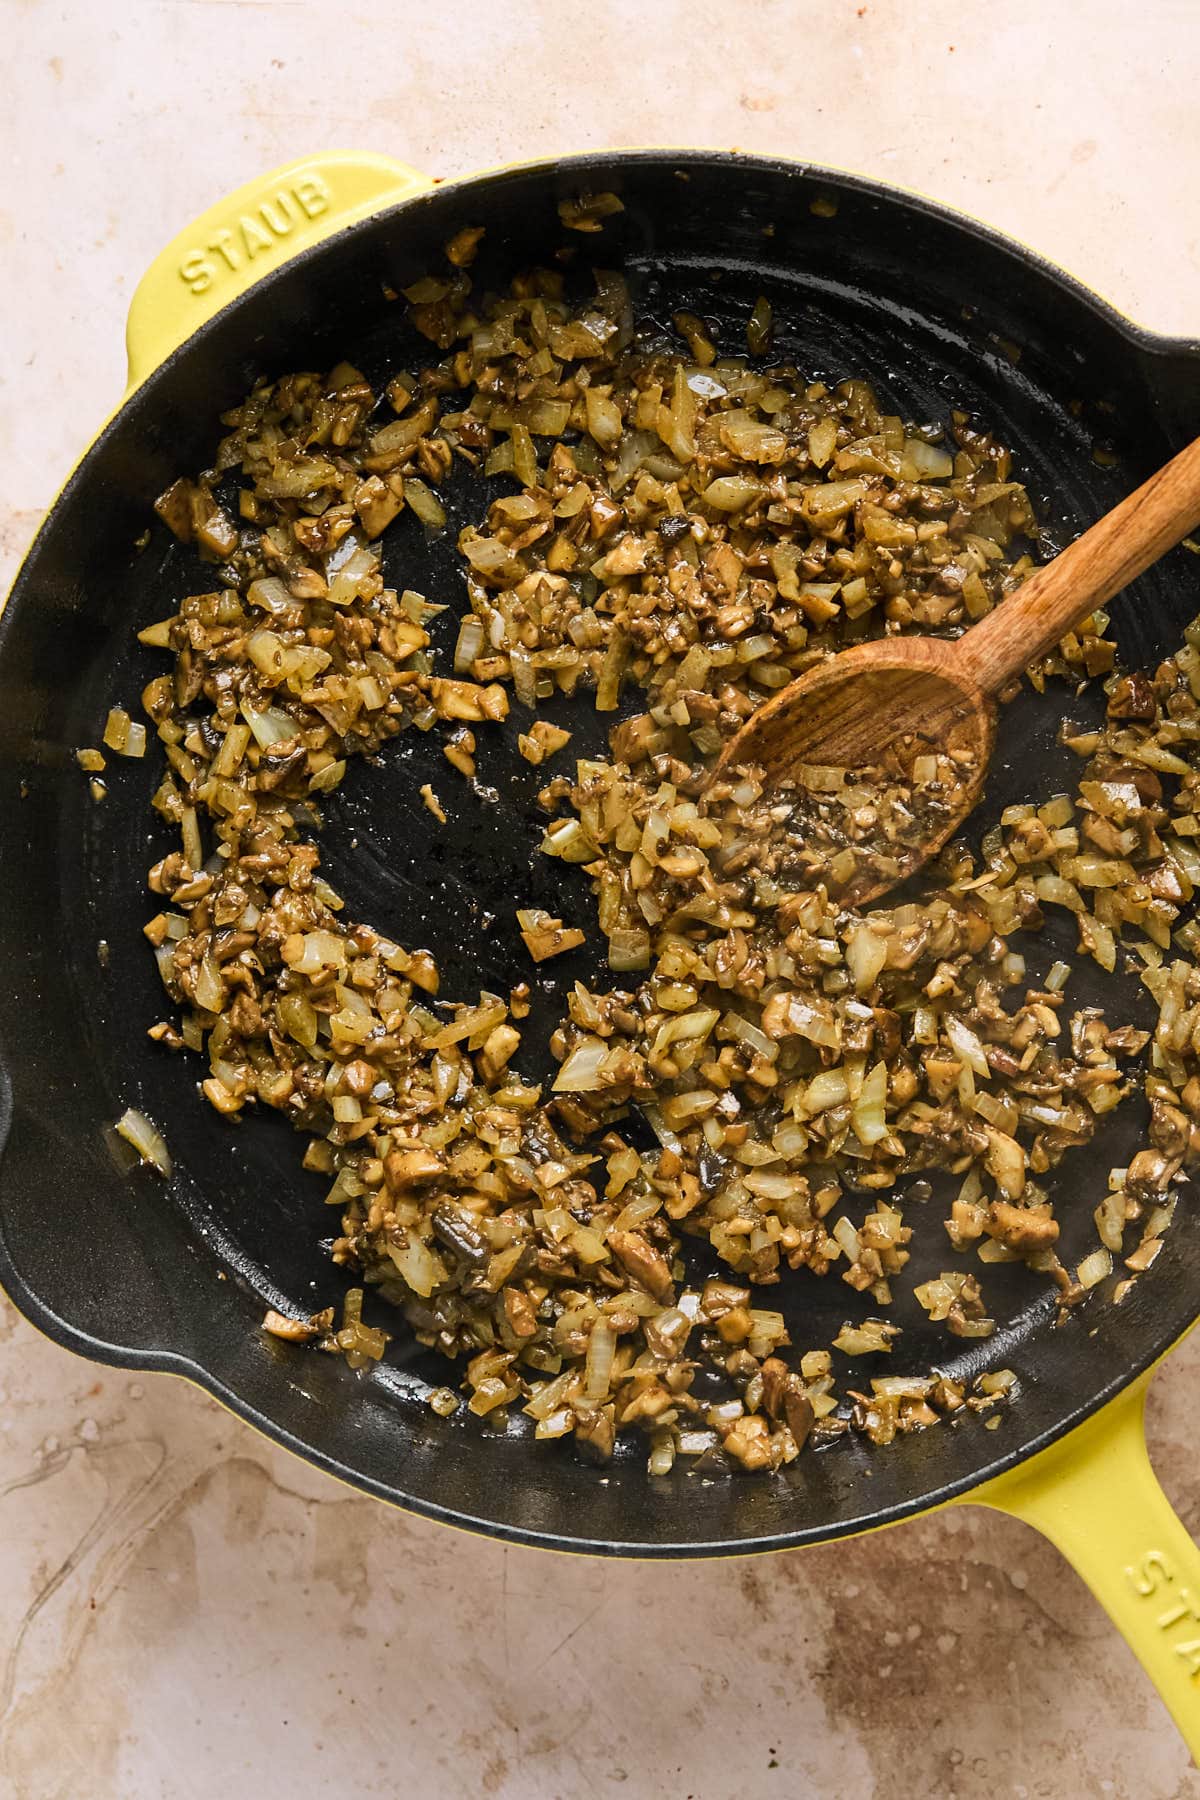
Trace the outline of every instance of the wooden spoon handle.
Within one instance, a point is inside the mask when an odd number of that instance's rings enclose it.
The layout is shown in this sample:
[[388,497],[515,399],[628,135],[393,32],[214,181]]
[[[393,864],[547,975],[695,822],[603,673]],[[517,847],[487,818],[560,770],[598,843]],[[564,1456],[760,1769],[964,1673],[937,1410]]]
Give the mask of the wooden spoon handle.
[[994,695],[1091,612],[1119,592],[1200,522],[1200,442],[1198,438],[1055,558],[1028,578],[1018,589],[962,637],[954,647],[954,662],[983,692]]

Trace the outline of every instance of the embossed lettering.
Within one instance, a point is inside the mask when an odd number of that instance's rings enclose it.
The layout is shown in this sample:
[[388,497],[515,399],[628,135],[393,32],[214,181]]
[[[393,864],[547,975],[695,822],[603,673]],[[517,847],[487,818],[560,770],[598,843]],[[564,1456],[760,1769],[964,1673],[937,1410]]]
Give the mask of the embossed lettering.
[[315,218],[327,210],[331,200],[331,195],[328,186],[322,178],[314,174],[303,176],[296,182],[294,191],[299,205],[308,218]]
[[278,237],[285,236],[293,230],[295,222],[289,204],[289,195],[284,191],[280,191],[274,198],[263,202],[260,211],[271,231]]
[[1161,1585],[1171,1583],[1174,1579],[1174,1572],[1165,1555],[1160,1550],[1149,1550],[1143,1558],[1140,1567],[1140,1575],[1136,1567],[1128,1567],[1124,1573],[1137,1594],[1143,1597],[1150,1597]]
[[271,250],[272,240],[264,226],[251,217],[243,216],[239,222],[242,241],[248,260],[252,260],[263,250]]
[[[1155,1549],[1146,1552],[1138,1565],[1127,1566],[1124,1574],[1134,1592],[1142,1598],[1149,1598],[1161,1589],[1175,1584],[1176,1572],[1164,1552]],[[1168,1633],[1185,1619],[1200,1622],[1200,1604],[1187,1587],[1177,1587],[1167,1610],[1158,1614],[1155,1620],[1156,1628]],[[1200,1679],[1200,1638],[1172,1645],[1173,1652],[1187,1664],[1189,1675],[1194,1679]]]
[[194,295],[204,294],[222,274],[222,266],[232,272],[273,248],[274,240],[290,235],[298,224],[321,217],[331,207],[332,192],[322,177],[314,173],[300,176],[290,188],[280,190],[260,204],[254,213],[238,217],[235,232],[227,227],[215,231],[204,247],[190,250],[179,265],[178,274]]
[[230,270],[236,271],[239,265],[233,246],[232,233],[228,230],[224,229],[217,232],[209,243],[207,248],[221,256]]
[[1186,1616],[1200,1621],[1200,1613],[1197,1612],[1195,1603],[1187,1589],[1181,1589],[1179,1602],[1168,1611],[1160,1615],[1156,1621],[1160,1629],[1168,1629]]
[[180,276],[193,294],[200,295],[210,286],[213,278],[213,267],[203,252],[198,250],[189,253],[180,266],[179,271]]

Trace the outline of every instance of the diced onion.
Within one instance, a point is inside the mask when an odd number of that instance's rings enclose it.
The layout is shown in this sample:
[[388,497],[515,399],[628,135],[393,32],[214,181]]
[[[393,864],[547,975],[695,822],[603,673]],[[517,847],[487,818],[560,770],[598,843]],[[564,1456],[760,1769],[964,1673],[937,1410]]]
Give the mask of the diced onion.
[[1113,1263],[1112,1252],[1106,1247],[1102,1246],[1082,1259],[1076,1271],[1076,1277],[1081,1287],[1088,1289],[1097,1285],[1112,1273]]
[[609,1049],[602,1039],[585,1037],[573,1049],[560,1067],[553,1085],[556,1092],[589,1092],[597,1090],[603,1083],[600,1071]]
[[151,1165],[167,1178],[172,1174],[172,1162],[165,1140],[162,1135],[145,1114],[131,1107],[125,1111],[115,1124],[115,1131],[135,1149],[143,1162]]

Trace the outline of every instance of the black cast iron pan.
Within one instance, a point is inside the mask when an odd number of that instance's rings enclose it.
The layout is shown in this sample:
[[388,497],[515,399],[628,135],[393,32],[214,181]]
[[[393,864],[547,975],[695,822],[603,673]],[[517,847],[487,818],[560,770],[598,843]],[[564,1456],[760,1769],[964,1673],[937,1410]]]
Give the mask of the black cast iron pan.
[[[1130,1631],[1137,1627],[1139,1558],[1163,1540],[1177,1564],[1200,1560],[1131,1448],[1136,1406],[1116,1406],[1032,1465],[1027,1460],[1125,1393],[1194,1321],[1200,1289],[1200,1219],[1187,1194],[1163,1253],[1120,1309],[1100,1290],[1063,1329],[1025,1271],[988,1271],[1003,1327],[985,1355],[1018,1371],[1024,1392],[994,1433],[975,1418],[875,1450],[845,1441],[768,1480],[676,1471],[652,1481],[639,1451],[596,1473],[564,1450],[493,1434],[467,1414],[443,1422],[423,1402],[448,1369],[399,1337],[371,1376],[264,1339],[258,1328],[265,1302],[308,1311],[339,1297],[345,1280],[326,1260],[322,1182],[299,1169],[300,1143],[276,1115],[224,1126],[197,1094],[198,1065],[158,1049],[145,1035],[164,1003],[142,932],[145,869],[170,846],[149,808],[158,760],[117,764],[104,803],[94,804],[72,754],[162,666],[133,636],[194,588],[198,569],[157,523],[140,550],[153,499],[177,473],[204,466],[219,432],[218,418],[259,376],[350,359],[374,379],[427,353],[391,295],[440,261],[440,246],[463,225],[486,224],[480,285],[550,256],[564,240],[555,202],[584,190],[616,190],[625,204],[598,238],[570,234],[579,267],[623,265],[641,317],[662,321],[681,306],[722,322],[733,345],[759,292],[774,303],[777,349],[820,378],[868,377],[898,413],[925,420],[964,406],[998,428],[1035,498],[1051,552],[1194,436],[1200,416],[1200,347],[1146,335],[1035,255],[939,207],[853,177],[732,155],[651,153],[578,158],[436,187],[379,158],[323,157],[252,184],[176,240],[139,290],[130,329],[137,385],[72,475],[31,550],[0,622],[0,1280],[23,1311],[56,1341],[103,1362],[188,1374],[273,1438],[366,1490],[431,1516],[529,1543],[622,1555],[717,1554],[797,1545],[876,1527],[967,1493],[1042,1516]],[[448,787],[439,742],[409,734],[371,767],[355,766],[329,811],[322,847],[329,876],[360,917],[440,959],[444,995],[507,987],[528,973],[511,914],[523,900],[586,923],[593,905],[584,876],[534,855],[537,774],[497,738],[483,741],[479,773],[493,800]],[[1063,692],[1009,709],[981,823],[1005,805],[1070,786],[1072,760],[1055,743]],[[1140,580],[1116,613],[1122,659],[1137,666],[1169,653],[1200,606],[1200,561],[1179,550]],[[444,648],[462,595],[455,528],[484,511],[483,480],[457,480],[448,532],[429,540],[407,513],[385,540],[389,579],[446,602]],[[1053,1520],[1042,1470],[1057,1469],[1060,1498],[1085,1464],[1084,1439],[1110,1443],[1109,1489],[1125,1457],[1123,1513],[1162,1505],[1099,1555],[1103,1508],[1093,1505],[1082,1545]],[[1145,1120],[1132,1102],[1066,1164],[1058,1199],[1068,1257],[1086,1252],[1107,1168],[1128,1160]],[[868,1303],[803,1271],[772,1292],[799,1343],[817,1345]],[[162,1126],[176,1162],[172,1181],[116,1169],[103,1129],[131,1104]],[[935,1365],[969,1376],[981,1360],[901,1302],[904,1336],[889,1373]],[[1181,1722],[1196,1721],[1196,1687],[1168,1632],[1158,1677]],[[1077,961],[1072,997],[1112,1001],[1066,931],[1050,928],[1041,953]],[[938,1195],[912,1265],[921,1278],[944,1263]],[[588,698],[563,710],[581,755],[604,741]],[[558,987],[601,973],[587,949],[551,966]],[[451,802],[449,826],[437,827],[416,794],[430,778]],[[542,1043],[561,994],[541,1000]],[[1145,1007],[1130,981],[1129,1017]]]

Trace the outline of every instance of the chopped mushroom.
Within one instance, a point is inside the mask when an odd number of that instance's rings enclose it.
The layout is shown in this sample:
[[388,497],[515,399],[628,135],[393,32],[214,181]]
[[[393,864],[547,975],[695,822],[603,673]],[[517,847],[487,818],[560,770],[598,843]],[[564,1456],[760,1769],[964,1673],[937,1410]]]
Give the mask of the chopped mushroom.
[[519,734],[518,745],[521,755],[532,764],[539,765],[549,756],[553,755],[570,741],[571,733],[544,720],[536,720],[528,732]]
[[428,810],[439,823],[443,824],[447,823],[447,816],[431,784],[425,782],[419,790],[421,799]]
[[1020,1254],[1033,1253],[1049,1248],[1059,1239],[1060,1227],[1048,1204],[1022,1207],[998,1199],[989,1207],[985,1227],[990,1236]]
[[673,1291],[673,1280],[669,1264],[660,1252],[640,1232],[611,1230],[608,1234],[608,1242],[614,1254],[632,1279],[644,1287],[656,1298],[663,1301],[669,1299]]
[[287,1316],[272,1308],[267,1310],[262,1323],[262,1329],[270,1335],[291,1342],[304,1343],[323,1336],[332,1328],[334,1316],[333,1308],[325,1309],[304,1319]]

